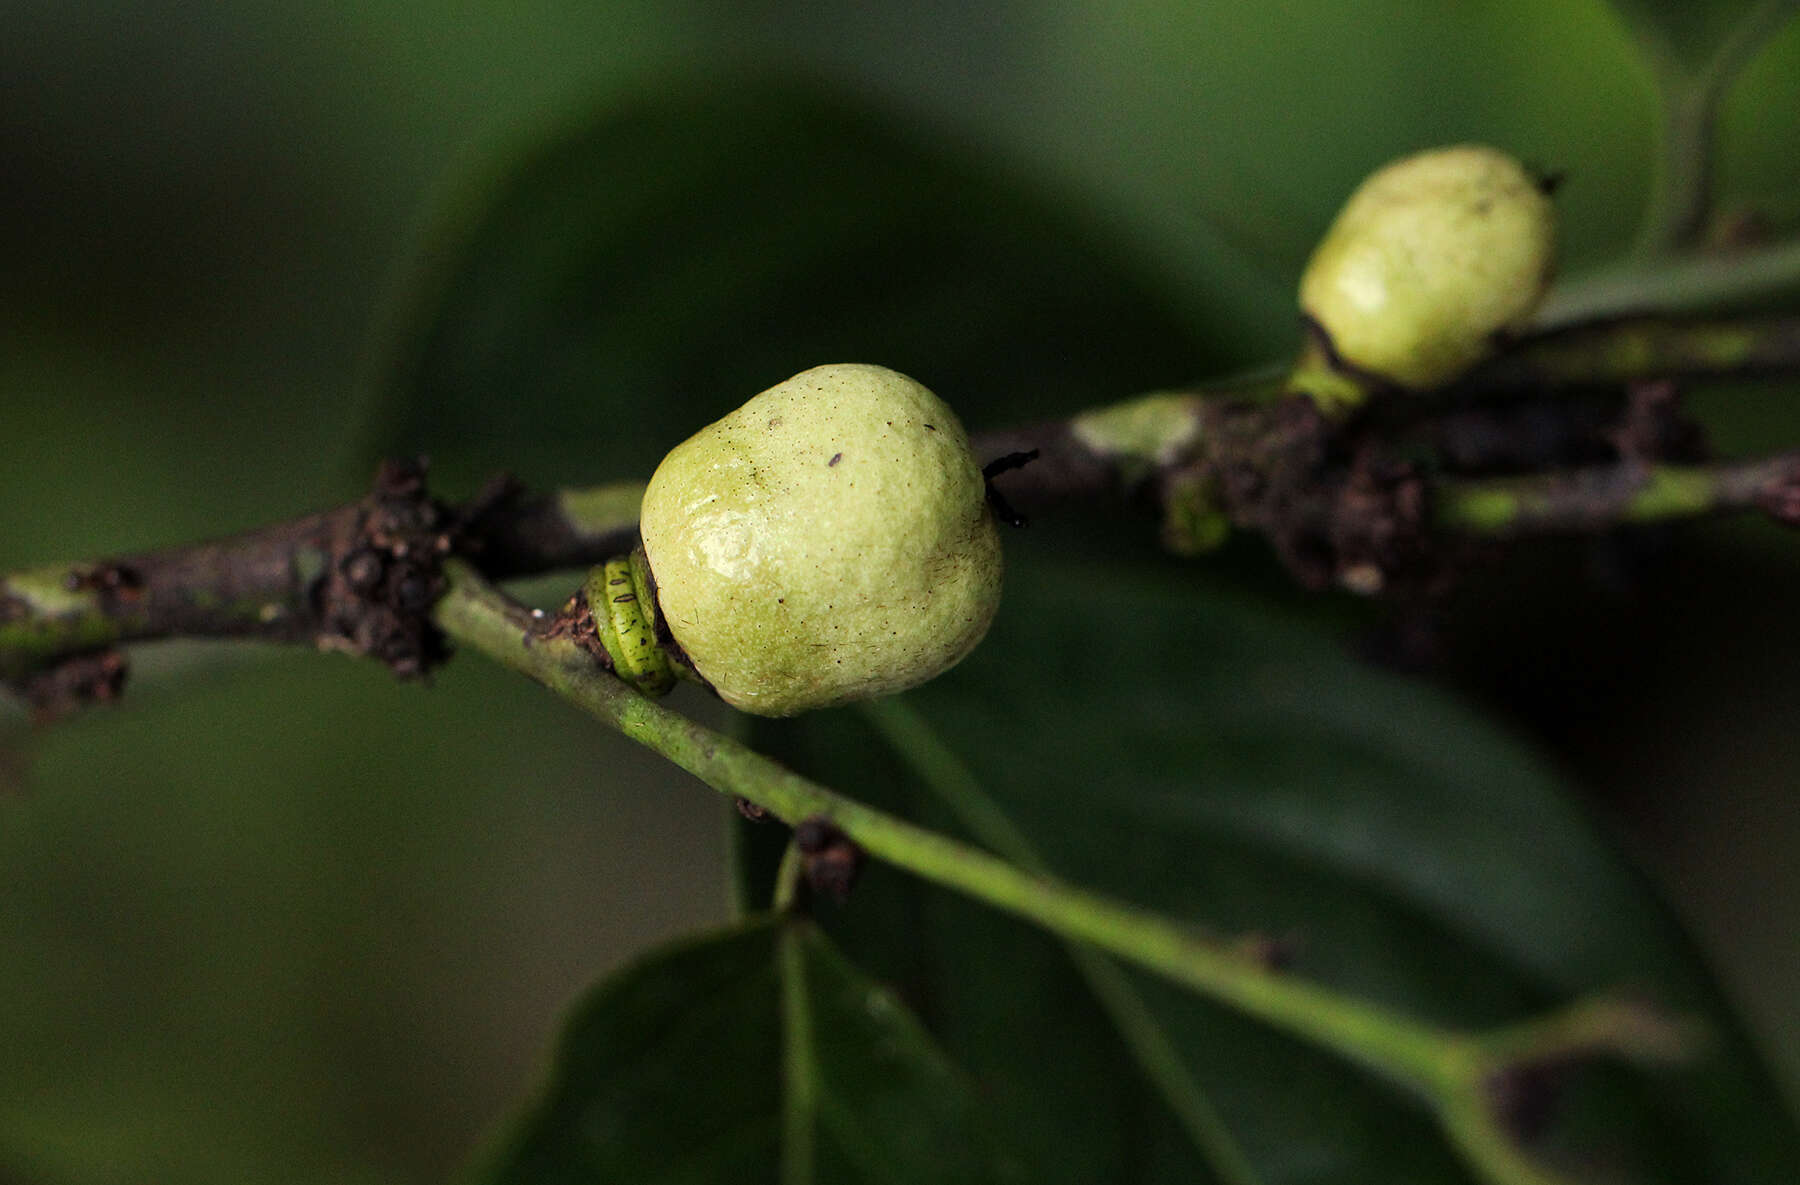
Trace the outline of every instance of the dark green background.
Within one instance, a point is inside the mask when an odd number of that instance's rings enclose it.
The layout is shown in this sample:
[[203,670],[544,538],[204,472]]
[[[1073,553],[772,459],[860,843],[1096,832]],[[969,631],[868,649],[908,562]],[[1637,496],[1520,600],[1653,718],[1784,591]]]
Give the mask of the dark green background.
[[[1191,335],[1153,358],[1125,348],[1144,327],[1108,329],[1079,352],[1124,354],[1093,400],[1275,357],[1291,343],[1293,279],[1309,245],[1356,178],[1387,157],[1436,142],[1480,138],[1563,170],[1568,271],[1607,259],[1630,242],[1649,176],[1651,86],[1622,28],[1600,3],[1234,5],[1157,2],[1116,4],[517,4],[476,12],[449,3],[93,4],[0,12],[0,412],[0,565],[164,544],[250,526],[354,496],[382,449],[434,445],[454,491],[506,464],[540,480],[631,477],[598,440],[583,471],[555,429],[430,440],[443,421],[386,395],[418,259],[454,208],[475,209],[511,160],[558,129],[708,77],[788,70],[839,86],[925,142],[1036,192]],[[334,656],[185,647],[144,657],[130,704],[37,733],[0,716],[0,1176],[34,1182],[438,1180],[532,1081],[564,1004],[594,976],[650,941],[724,914],[717,803],[531,689],[476,662],[455,664],[426,692]],[[1770,530],[1726,526],[1637,547],[1621,583],[1616,555],[1557,548],[1462,596],[1453,674],[1579,778],[1689,920],[1790,1084],[1800,1083],[1800,882],[1789,855],[1800,840],[1797,541]],[[1725,117],[1724,195],[1790,226],[1800,214],[1800,30],[1789,30],[1748,76]],[[1708,393],[1722,446],[1747,451],[1800,442],[1795,390]],[[687,388],[694,424],[752,392]],[[495,423],[556,425],[569,407],[496,407]],[[1234,580],[1278,585],[1254,550],[1234,557]],[[666,176],[621,176],[620,189],[670,183]]]

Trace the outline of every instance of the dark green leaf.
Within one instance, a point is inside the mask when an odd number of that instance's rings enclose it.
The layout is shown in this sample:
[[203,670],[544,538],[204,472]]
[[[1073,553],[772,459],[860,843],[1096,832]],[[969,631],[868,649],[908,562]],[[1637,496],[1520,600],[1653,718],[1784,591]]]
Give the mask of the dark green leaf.
[[[1579,1162],[1624,1166],[1641,1182],[1753,1182],[1794,1179],[1800,1159],[1794,1126],[1685,944],[1638,879],[1531,755],[1442,695],[1351,662],[1330,639],[1212,591],[1120,573],[1037,562],[1018,564],[995,632],[967,664],[907,700],[1038,853],[1061,875],[1199,924],[1292,945],[1295,971],[1439,1023],[1502,1025],[1595,990],[1626,988],[1707,1017],[1720,1036],[1712,1057],[1681,1071],[1583,1073],[1553,1109],[1544,1141]],[[1206,1161],[1150,1086],[1081,973],[1052,938],[878,868],[830,928],[857,958],[897,983],[951,1053],[979,1077],[1045,1181],[1159,1182],[1203,1179]],[[1467,1181],[1467,1176],[1416,1102],[1316,1051],[1149,978],[1132,976],[1136,991],[1253,1164],[1271,1181]],[[806,772],[927,822],[1003,848],[1008,838],[933,792],[882,736],[894,719],[876,712],[830,714],[762,728],[760,742]]]
[[994,162],[938,148],[898,120],[831,89],[763,80],[674,82],[654,96],[607,112],[528,156],[472,202],[479,214],[444,231],[390,380],[403,415],[387,435],[390,450],[425,450],[459,470],[511,467],[538,481],[588,482],[648,474],[667,447],[771,384],[824,361],[874,361],[908,372],[939,391],[973,424],[1040,418],[1110,395],[1186,380],[1204,372],[1198,328],[1180,322],[1107,237],[1010,178]]
[[972,1091],[895,998],[850,967],[811,924],[765,917],[722,933],[657,952],[601,985],[579,1007],[565,1031],[549,1092],[505,1141],[477,1180],[522,1185],[631,1181],[634,1185],[775,1182],[947,1182],[975,1184],[1018,1179],[998,1154]]

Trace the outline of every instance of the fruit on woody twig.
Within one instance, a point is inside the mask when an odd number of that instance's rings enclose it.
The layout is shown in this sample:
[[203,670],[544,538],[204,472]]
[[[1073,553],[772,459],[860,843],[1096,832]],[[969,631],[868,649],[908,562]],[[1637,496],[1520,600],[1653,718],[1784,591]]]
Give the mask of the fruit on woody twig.
[[[908,376],[874,365],[842,364],[815,367],[768,390],[671,450],[654,474],[643,499],[634,593],[652,631],[666,631],[678,646],[675,659],[742,711],[779,716],[889,694],[924,682],[963,659],[984,635],[999,604],[1003,557],[982,474],[959,420],[944,402]],[[612,634],[625,643],[644,635],[629,621]],[[614,666],[629,678],[642,664],[614,655]]]

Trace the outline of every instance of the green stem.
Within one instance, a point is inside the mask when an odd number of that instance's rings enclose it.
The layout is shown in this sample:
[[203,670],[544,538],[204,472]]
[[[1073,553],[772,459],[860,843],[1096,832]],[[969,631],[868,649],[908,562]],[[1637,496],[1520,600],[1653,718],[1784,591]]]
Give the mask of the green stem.
[[1550,387],[1626,385],[1638,381],[1670,379],[1722,379],[1800,372],[1800,317],[1764,317],[1689,319],[1646,317],[1576,326],[1527,337],[1459,383],[1457,392],[1526,391]]
[[[1410,1088],[1435,1104],[1452,1136],[1494,1185],[1538,1185],[1552,1178],[1530,1175],[1504,1157],[1481,1150],[1483,1140],[1501,1150],[1511,1146],[1491,1110],[1466,1105],[1483,1089],[1492,1060],[1479,1056],[1481,1039],[1410,1018],[1266,967],[1186,926],[1030,870],[839,795],[699,724],[646,699],[602,669],[574,641],[543,635],[528,610],[507,598],[464,563],[450,564],[451,589],[436,606],[435,619],[452,638],[539,682],[724,793],[745,798],[791,824],[823,815],[870,856],[1137,965]],[[1616,1044],[1630,1046],[1632,1033],[1614,1034]]]
[[871,856],[1147,967],[1389,1076],[1415,1084],[1438,1078],[1446,1033],[1257,965],[1186,926],[1017,867],[1003,859],[848,799],[640,695],[596,665],[590,655],[570,640],[541,637],[530,614],[460,563],[452,568],[452,587],[436,608],[436,620],[452,638],[534,679],[690,772],[715,789],[745,798],[790,824],[823,815]]
[[[357,539],[370,507],[359,502],[227,539],[87,563],[53,565],[0,575],[0,682],[37,696],[33,681],[60,664],[119,645],[168,638],[231,638],[352,649],[357,603],[340,604],[322,595]],[[1095,501],[1148,489],[1164,502],[1166,535],[1174,550],[1199,551],[1218,543],[1233,522],[1271,531],[1258,506],[1225,505],[1215,479],[1221,473],[1260,475],[1242,488],[1277,487],[1314,441],[1286,411],[1293,406],[1287,372],[1275,369],[1181,392],[1139,396],[1061,420],[980,436],[975,445],[984,456],[1037,449],[1039,461],[1005,478],[1005,492],[1029,513],[1069,501]],[[1800,375],[1800,316],[1678,320],[1660,315],[1591,323],[1527,336],[1457,385],[1458,396],[1534,392],[1561,386],[1613,386],[1654,379],[1703,379],[1768,374]],[[1614,522],[1748,507],[1764,493],[1743,479],[1787,458],[1698,470],[1620,468],[1608,474],[1548,475],[1448,488],[1440,500],[1444,525],[1489,534],[1602,527]],[[517,494],[446,509],[457,549],[493,580],[587,566],[631,549],[642,484],[619,484],[536,495]],[[1631,298],[1742,294],[1748,271],[1800,285],[1799,239],[1782,247],[1725,259],[1701,259],[1660,266],[1647,287],[1633,281],[1582,298],[1590,309]],[[1422,416],[1447,403],[1415,400]]]
[[790,842],[785,849],[778,867],[770,908],[777,913],[789,913],[799,905],[799,887],[803,872],[804,859],[797,845]]
[[[1217,1178],[1226,1185],[1260,1185],[1260,1176],[1147,1004],[1116,964],[1092,948],[1075,942],[1064,942],[1067,953],[1149,1081],[1161,1093],[1172,1113]],[[1049,870],[1034,846],[923,718],[902,699],[892,698],[861,704],[861,714],[882,734],[890,748],[978,839],[1028,871],[1042,875]]]
[[1650,261],[1635,260],[1593,272],[1554,287],[1534,319],[1534,328],[1549,330],[1604,318],[1617,318],[1653,311],[1659,314],[1678,313],[1763,298],[1800,287],[1800,237],[1740,250],[1711,252]]
[[1576,1185],[1572,1179],[1548,1169],[1530,1157],[1496,1119],[1493,1091],[1508,1071],[1598,1054],[1609,1054],[1644,1063],[1674,1062],[1689,1058],[1703,1044],[1704,1036],[1696,1027],[1625,1000],[1595,998],[1576,1002],[1550,1014],[1468,1038],[1450,1056],[1460,1067],[1454,1086],[1440,1101],[1440,1118],[1448,1135],[1491,1180],[1516,1185]]
[[800,926],[784,926],[778,939],[783,1027],[783,1135],[781,1161],[781,1185],[811,1185],[815,1178],[815,1133],[819,1088],[814,1050],[813,1020],[806,986],[804,936]]
[[1639,243],[1639,255],[1653,257],[1694,246],[1704,233],[1711,208],[1715,132],[1719,108],[1744,69],[1800,7],[1800,0],[1766,0],[1749,11],[1698,71],[1684,70],[1667,50],[1655,55],[1655,73],[1663,101],[1663,128],[1659,169]]
[[1698,79],[1668,70],[1658,71],[1662,122],[1660,160],[1635,253],[1641,258],[1657,258],[1694,245],[1704,230],[1710,208],[1714,126],[1719,96],[1715,88]]
[[1618,524],[1662,521],[1751,508],[1766,509],[1785,518],[1800,495],[1800,455],[1799,451],[1748,461],[1699,466],[1624,464],[1556,473],[1485,479],[1440,479],[1430,487],[1434,517],[1439,527],[1464,533],[1500,537],[1595,530]]
[[1673,1019],[1643,1005],[1628,1000],[1600,998],[1577,1002],[1559,1011],[1484,1034],[1479,1044],[1480,1056],[1495,1064],[1532,1064],[1580,1053],[1607,1054],[1645,1062],[1675,1063],[1689,1057],[1706,1037],[1697,1027]]

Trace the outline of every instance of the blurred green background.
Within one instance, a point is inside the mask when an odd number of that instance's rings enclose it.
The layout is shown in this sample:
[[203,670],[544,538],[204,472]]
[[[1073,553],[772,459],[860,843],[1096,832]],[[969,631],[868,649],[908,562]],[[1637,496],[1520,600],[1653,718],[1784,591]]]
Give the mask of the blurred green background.
[[[1053,194],[1195,329],[1188,367],[1141,380],[1172,384],[1276,357],[1292,344],[1292,282],[1309,245],[1358,176],[1387,158],[1432,143],[1481,138],[1562,170],[1570,273],[1629,245],[1650,176],[1652,89],[1623,29],[1602,3],[1216,3],[518,3],[362,3],[6,5],[0,21],[0,401],[9,444],[0,474],[0,565],[86,556],[226,533],[356,496],[379,454],[431,409],[393,407],[382,386],[409,283],[445,209],[473,205],[510,159],[558,129],[687,79],[754,68],[822,78],[938,142]],[[425,691],[335,656],[189,646],[144,656],[126,705],[33,731],[13,712],[0,724],[0,1182],[442,1180],[499,1112],[528,1091],[562,1006],[588,981],[646,943],[724,912],[719,803],[534,690],[477,662],[456,663]],[[1552,547],[1461,594],[1452,604],[1448,676],[1550,748],[1666,890],[1792,1086],[1800,1083],[1800,873],[1789,855],[1800,841],[1800,692],[1789,675],[1800,656],[1800,540],[1731,524],[1649,541],[1629,553]],[[1746,76],[1724,119],[1723,197],[1790,227],[1800,215],[1800,30],[1790,28]],[[1797,391],[1767,387],[1701,397],[1722,448],[1744,451],[1800,442]],[[507,464],[529,479],[565,479],[566,454],[474,437],[448,462],[452,482]],[[694,392],[694,423],[751,391]],[[600,442],[586,479],[624,477]],[[1239,556],[1244,582],[1270,582],[1265,559]],[[548,408],[506,408],[505,417],[549,420]]]

